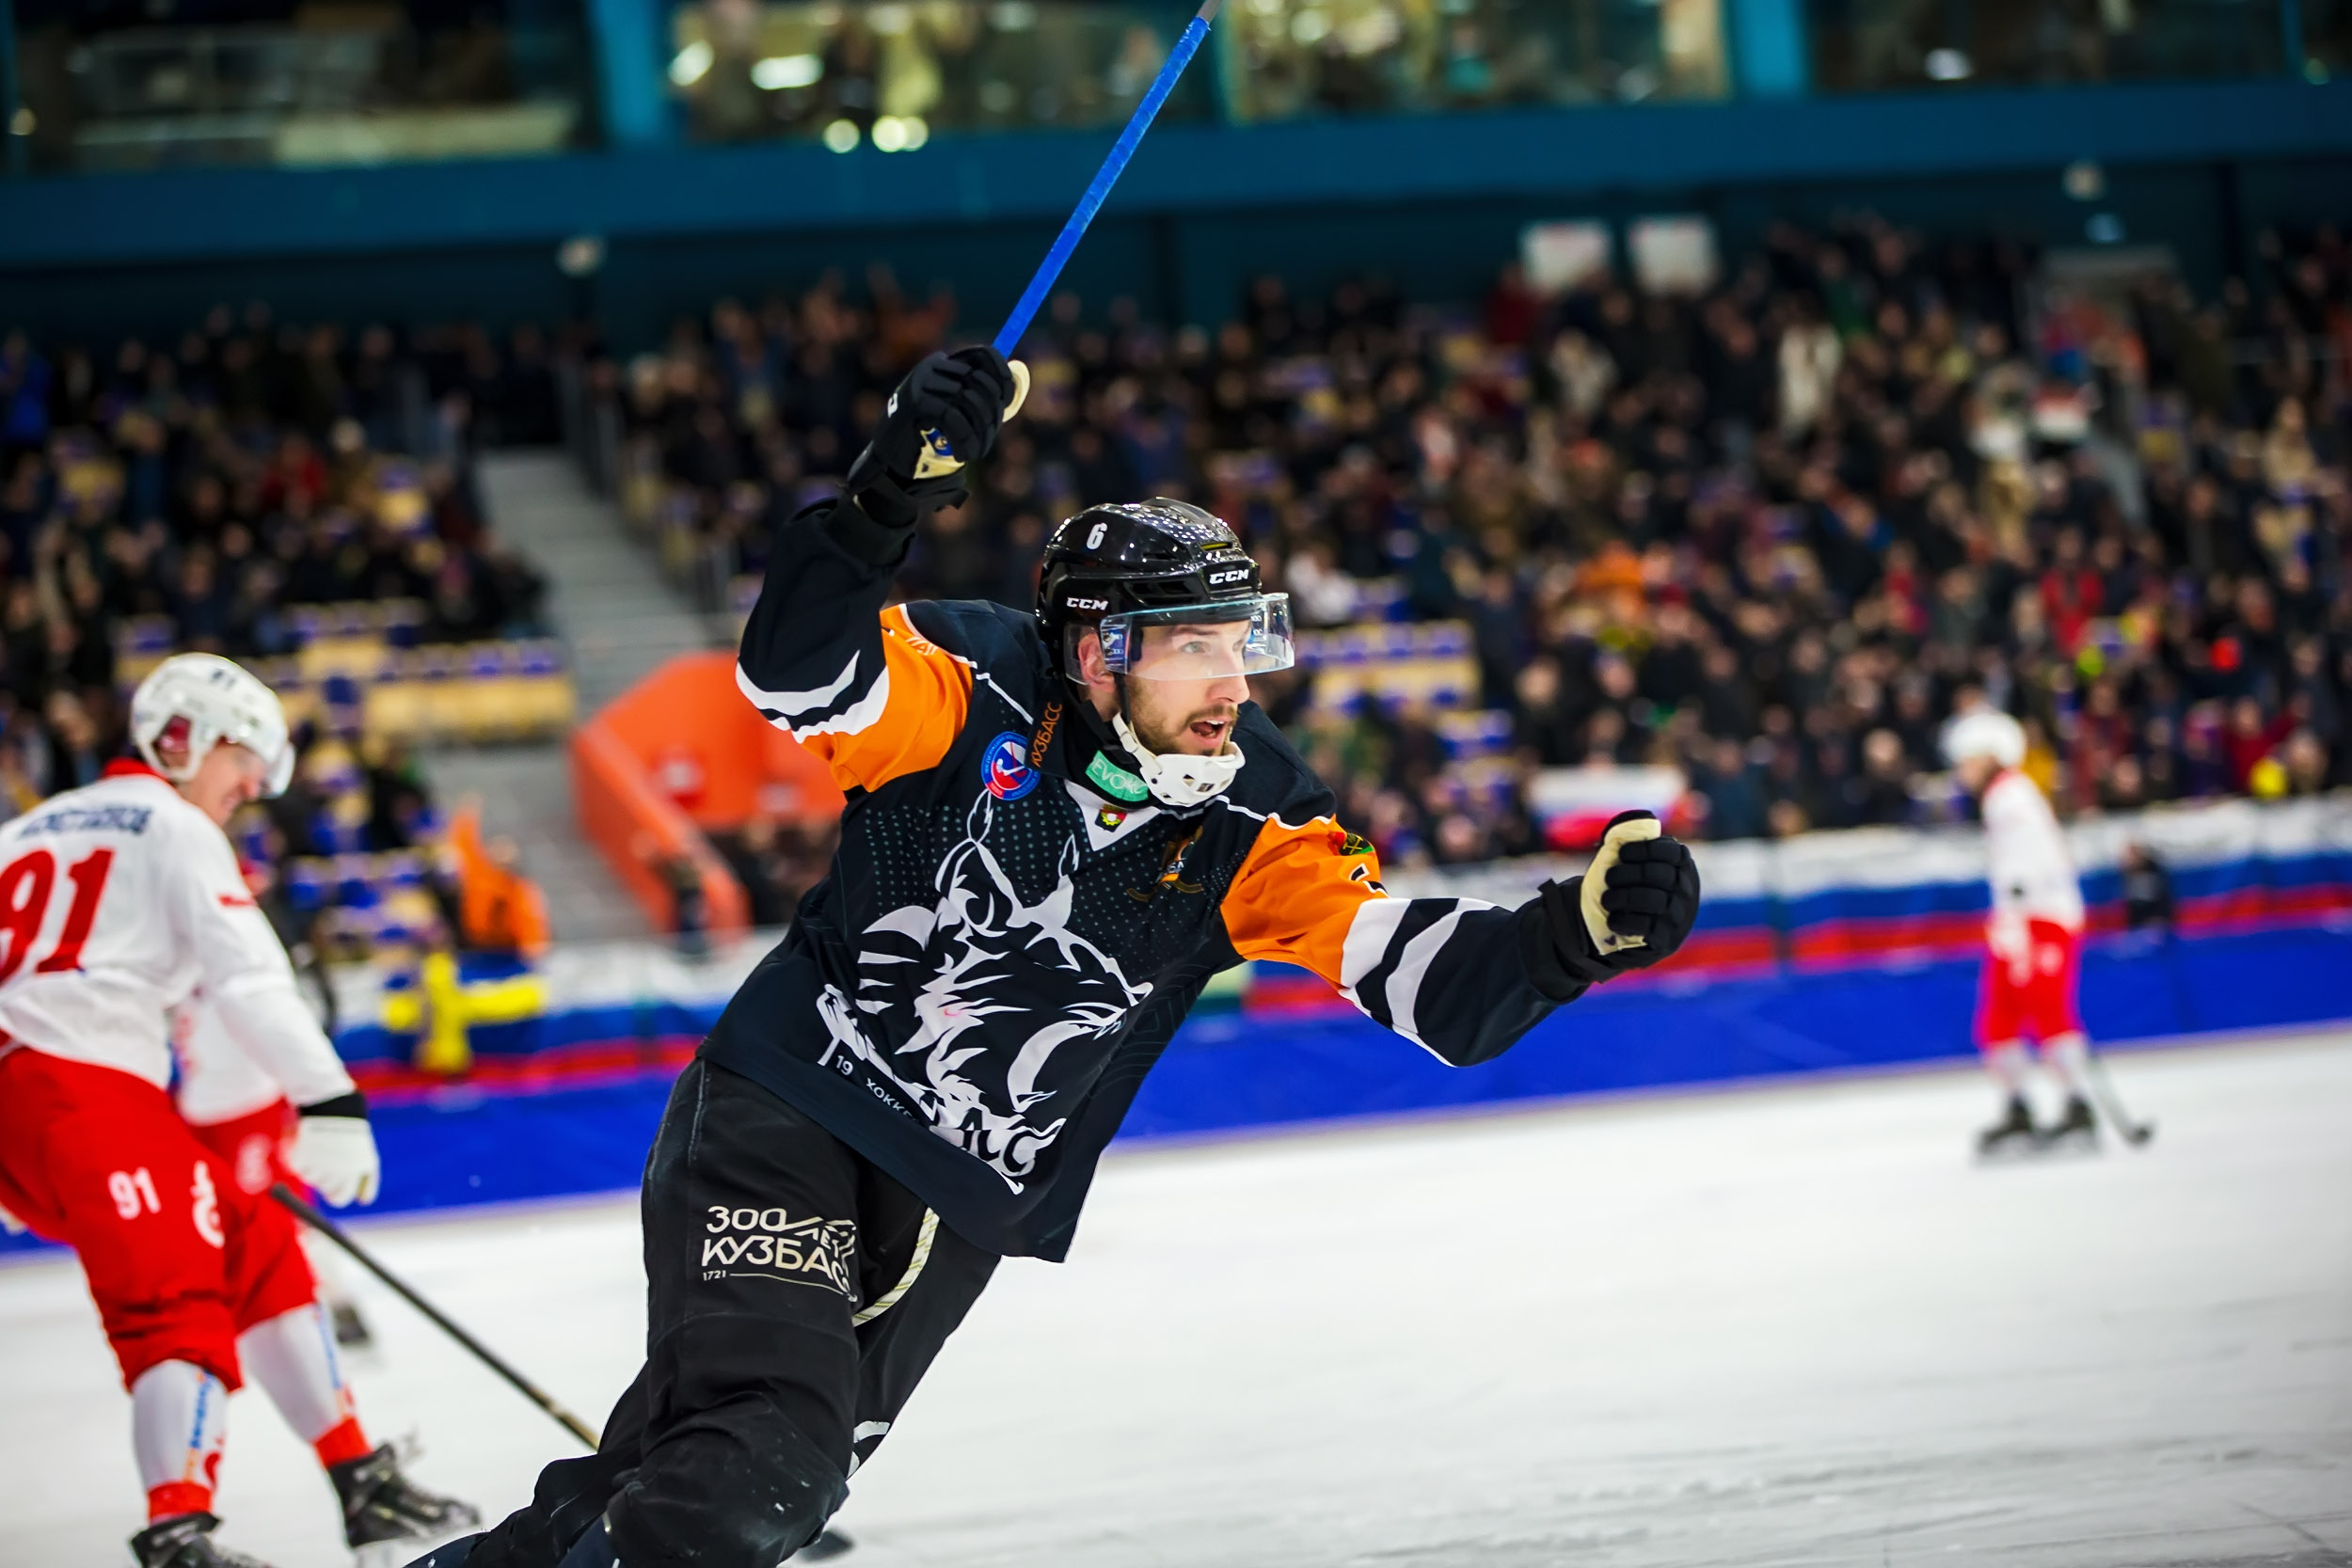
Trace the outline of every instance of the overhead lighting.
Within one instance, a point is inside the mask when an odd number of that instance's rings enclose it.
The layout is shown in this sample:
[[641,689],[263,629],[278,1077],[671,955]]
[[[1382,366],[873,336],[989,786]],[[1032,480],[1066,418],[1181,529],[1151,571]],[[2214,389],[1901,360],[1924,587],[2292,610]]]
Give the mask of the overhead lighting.
[[673,84],[681,87],[691,87],[702,79],[711,68],[714,57],[711,46],[705,40],[694,40],[681,48],[668,67],[668,75]]
[[823,74],[823,63],[819,55],[812,54],[763,57],[754,64],[751,73],[755,86],[764,90],[775,91],[806,87],[818,82]]
[[2096,161],[2079,160],[2066,166],[2061,175],[2062,189],[2074,200],[2089,202],[2100,199],[2106,193],[2104,170]]
[[1346,53],[1359,57],[1378,53],[1395,44],[1401,39],[1401,26],[1393,11],[1384,8],[1368,12],[1354,20],[1342,24],[1335,29]]
[[593,235],[580,235],[565,240],[559,247],[556,258],[558,267],[565,276],[578,279],[592,277],[600,270],[605,259],[605,243],[601,237]]
[[1974,74],[1973,62],[1964,52],[1951,48],[1940,48],[1930,51],[1925,61],[1926,73],[1932,80],[1941,82],[1965,80]]
[[927,143],[929,135],[928,124],[920,116],[882,116],[876,119],[871,131],[872,143],[878,150],[887,153],[918,150]]
[[827,125],[822,135],[823,145],[835,153],[846,153],[855,150],[862,136],[857,124],[847,119],[837,119]]

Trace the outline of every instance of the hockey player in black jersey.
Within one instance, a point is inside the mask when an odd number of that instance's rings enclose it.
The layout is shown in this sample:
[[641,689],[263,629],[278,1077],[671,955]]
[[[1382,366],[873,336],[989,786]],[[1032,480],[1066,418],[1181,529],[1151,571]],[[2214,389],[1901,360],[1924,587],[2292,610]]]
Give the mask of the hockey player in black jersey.
[[962,498],[961,463],[990,451],[1015,381],[1001,356],[981,348],[926,359],[903,382],[839,499],[808,509],[782,529],[739,653],[744,696],[828,764],[850,799],[833,874],[803,902],[795,927],[746,981],[675,1088],[646,1166],[642,1211],[650,1300],[646,1363],[610,1418],[598,1454],[548,1465],[532,1503],[434,1568],[771,1568],[816,1537],[1003,1255],[1063,1258],[1095,1165],[1144,1077],[1212,974],[1253,957],[1311,968],[1372,1018],[1452,1064],[1486,1061],[1589,986],[1673,954],[1695,919],[1700,889],[1689,852],[1646,819],[1618,826],[1591,872],[1512,911],[1469,899],[1389,897],[1371,847],[1337,822],[1333,798],[1248,698],[1248,676],[1291,663],[1289,609],[1223,522],[1180,501],[1094,507],[1066,521],[1050,541],[1034,616],[982,603],[888,603],[892,578],[924,513]]

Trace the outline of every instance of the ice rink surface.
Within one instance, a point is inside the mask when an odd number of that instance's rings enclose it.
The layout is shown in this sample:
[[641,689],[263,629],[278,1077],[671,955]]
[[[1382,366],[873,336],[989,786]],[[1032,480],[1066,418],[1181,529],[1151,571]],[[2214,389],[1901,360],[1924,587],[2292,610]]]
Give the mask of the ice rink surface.
[[[1071,1568],[2001,1562],[2017,1566],[2352,1563],[2352,1033],[2118,1056],[2119,1085],[2162,1130],[2147,1151],[1985,1170],[1963,1154],[1992,1099],[1974,1071],[1805,1084],[1120,1153],[1106,1163],[1070,1264],[1008,1263],[837,1519],[863,1544],[848,1564]],[[634,1203],[609,1202],[365,1229],[389,1263],[595,1421],[634,1371],[643,1330]],[[124,1399],[72,1268],[42,1262],[0,1270],[0,1563],[62,1568],[118,1562],[137,1518]],[[502,1512],[524,1499],[537,1465],[569,1450],[560,1432],[389,1296],[369,1292],[381,1347],[353,1368],[372,1429],[423,1439],[417,1475]],[[221,1502],[229,1540],[286,1568],[345,1563],[325,1481],[256,1392],[236,1399]]]

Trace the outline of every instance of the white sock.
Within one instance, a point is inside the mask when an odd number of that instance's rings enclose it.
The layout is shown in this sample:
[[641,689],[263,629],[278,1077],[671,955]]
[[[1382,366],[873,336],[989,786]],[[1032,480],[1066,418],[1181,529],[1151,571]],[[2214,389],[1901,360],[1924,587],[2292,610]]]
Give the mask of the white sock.
[[1982,1053],[1985,1067],[2000,1089],[2005,1106],[2010,1100],[2024,1096],[2027,1070],[2027,1059],[2022,1041],[2010,1040],[1985,1047]]
[[336,1360],[332,1328],[324,1311],[313,1302],[250,1327],[237,1338],[238,1350],[246,1373],[262,1386],[293,1430],[307,1443],[312,1443],[354,1415],[353,1403]]
[[2071,1032],[2043,1042],[2042,1053],[2045,1064],[2072,1097],[2088,1099],[2090,1095],[2088,1073],[2088,1039],[2081,1032]]
[[159,1363],[142,1373],[132,1387],[134,1449],[142,1488],[151,1494],[160,1487],[180,1483],[212,1490],[225,1440],[228,1393],[223,1383],[192,1363],[175,1360]]

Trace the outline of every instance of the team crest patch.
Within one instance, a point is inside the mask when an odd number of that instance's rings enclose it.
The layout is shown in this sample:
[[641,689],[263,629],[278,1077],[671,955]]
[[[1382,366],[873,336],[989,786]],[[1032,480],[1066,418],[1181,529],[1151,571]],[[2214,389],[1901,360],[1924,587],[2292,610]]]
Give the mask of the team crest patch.
[[1012,800],[1024,798],[1036,788],[1042,775],[1027,760],[1028,739],[1015,732],[1003,732],[993,738],[984,752],[982,766],[983,781],[988,790],[999,800]]

